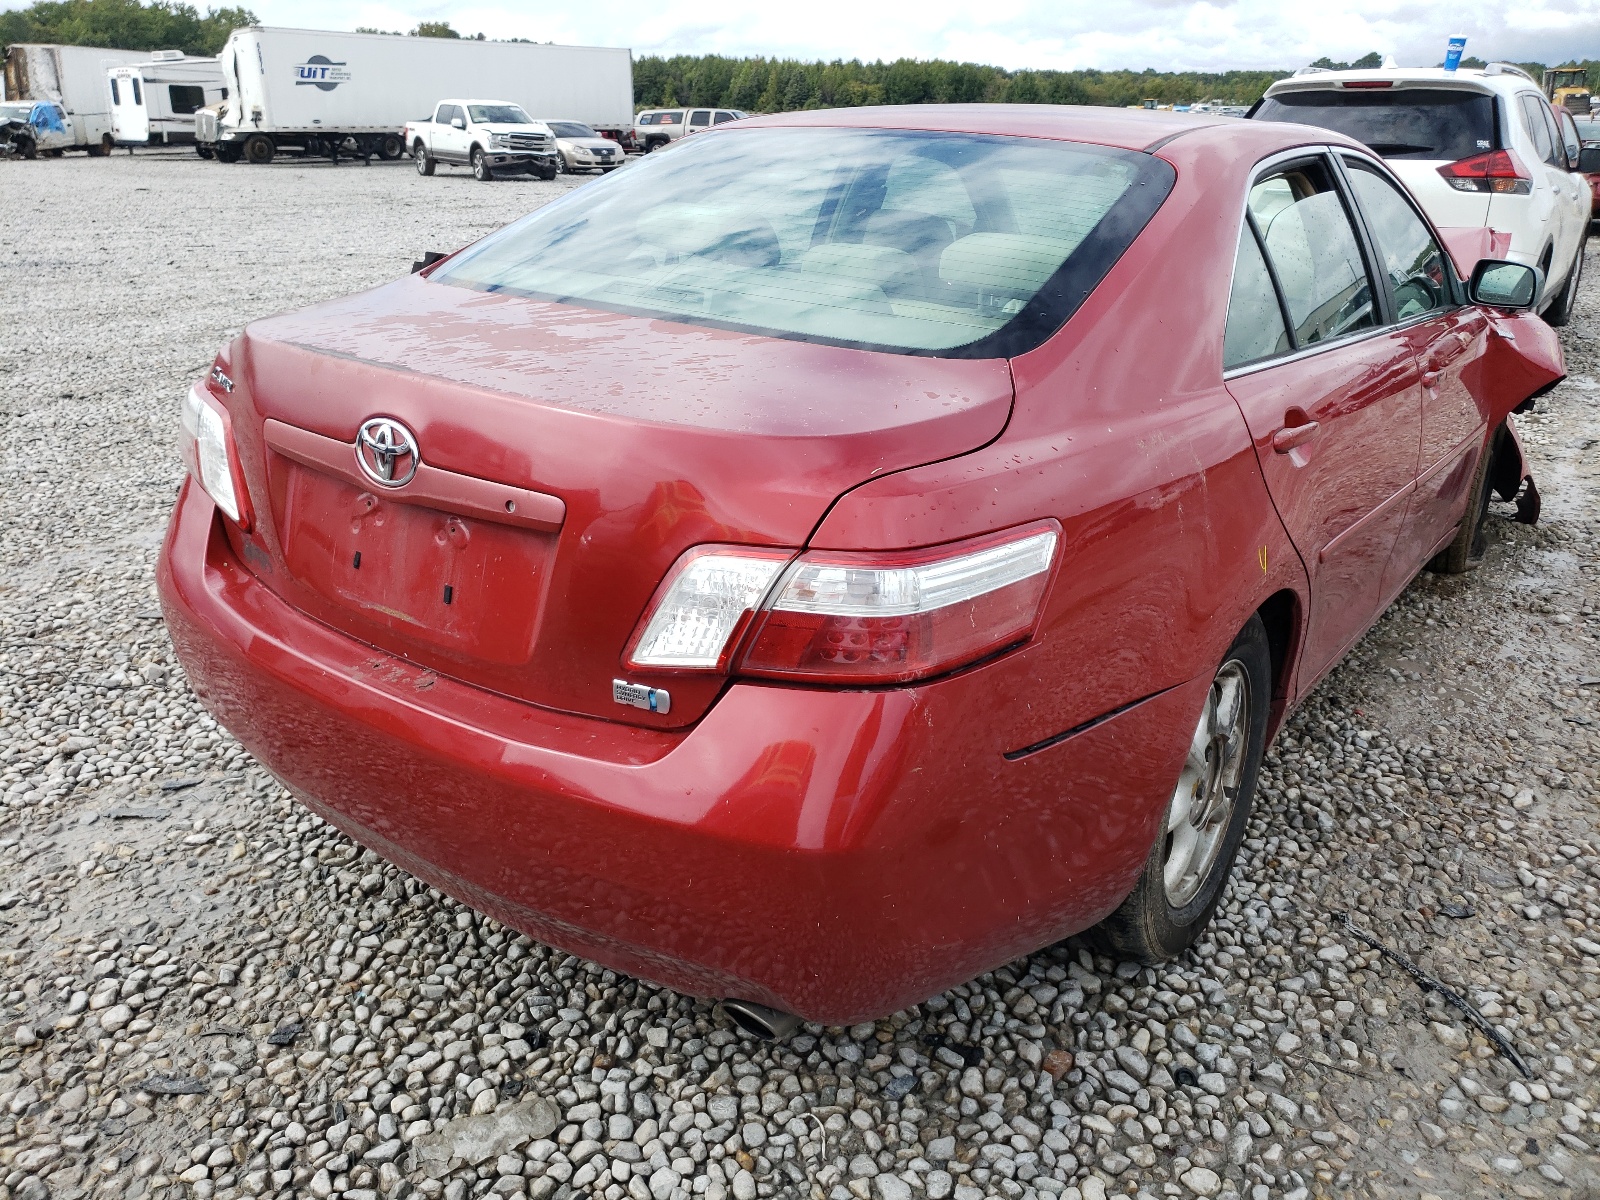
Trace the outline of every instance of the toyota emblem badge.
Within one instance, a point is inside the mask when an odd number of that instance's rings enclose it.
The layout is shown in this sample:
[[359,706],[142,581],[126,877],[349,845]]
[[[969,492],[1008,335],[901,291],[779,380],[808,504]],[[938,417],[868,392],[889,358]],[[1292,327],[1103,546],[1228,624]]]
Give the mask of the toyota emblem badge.
[[399,488],[410,482],[415,475],[421,460],[415,436],[404,426],[391,418],[375,417],[366,421],[360,428],[355,446],[357,461],[364,475],[380,486],[387,488]]

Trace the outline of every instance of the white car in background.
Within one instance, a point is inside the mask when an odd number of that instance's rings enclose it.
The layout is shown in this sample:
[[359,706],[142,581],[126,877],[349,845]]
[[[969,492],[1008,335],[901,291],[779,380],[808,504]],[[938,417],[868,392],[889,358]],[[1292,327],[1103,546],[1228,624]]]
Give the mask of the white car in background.
[[625,154],[619,142],[606,138],[582,122],[560,119],[544,119],[541,123],[551,132],[557,152],[557,171],[563,173],[588,170],[611,171],[624,162]]
[[1581,274],[1591,211],[1591,187],[1578,169],[1581,148],[1575,125],[1554,111],[1536,81],[1517,67],[1492,63],[1484,69],[1400,68],[1342,71],[1307,69],[1271,85],[1250,114],[1253,119],[1285,121],[1335,130],[1360,140],[1384,158],[1439,227],[1483,227],[1509,235],[1509,247],[1496,249],[1496,256],[1540,268],[1546,276],[1539,307],[1552,325],[1565,325],[1571,314]]
[[682,107],[673,109],[655,109],[642,111],[635,116],[634,141],[645,153],[649,153],[685,136],[744,118],[749,115],[742,110],[729,109]]

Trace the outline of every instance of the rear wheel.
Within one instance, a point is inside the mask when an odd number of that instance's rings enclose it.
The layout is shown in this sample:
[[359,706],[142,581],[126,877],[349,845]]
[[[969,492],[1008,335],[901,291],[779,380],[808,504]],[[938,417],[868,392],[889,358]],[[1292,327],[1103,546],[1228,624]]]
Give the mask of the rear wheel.
[[480,147],[473,147],[470,159],[471,167],[474,178],[481,182],[487,182],[493,180],[493,173],[485,153]]
[[272,139],[263,134],[253,134],[244,141],[243,152],[246,161],[255,165],[264,165],[270,163],[274,157],[276,148]]
[[1580,242],[1576,256],[1569,270],[1566,281],[1557,299],[1544,314],[1545,321],[1553,327],[1562,327],[1568,324],[1573,313],[1584,266],[1586,254],[1587,232]]
[[377,153],[382,160],[392,160],[400,157],[404,151],[404,145],[402,139],[397,134],[387,134],[380,139],[377,148]]
[[419,175],[426,176],[431,176],[435,173],[436,161],[429,154],[423,142],[418,139],[413,148],[413,154],[415,166]]
[[1224,657],[1209,689],[1172,797],[1141,876],[1129,896],[1090,936],[1109,952],[1123,959],[1153,962],[1173,958],[1195,942],[1209,922],[1221,898],[1248,821],[1264,750],[1271,693],[1270,657],[1265,629],[1259,616],[1252,616]]

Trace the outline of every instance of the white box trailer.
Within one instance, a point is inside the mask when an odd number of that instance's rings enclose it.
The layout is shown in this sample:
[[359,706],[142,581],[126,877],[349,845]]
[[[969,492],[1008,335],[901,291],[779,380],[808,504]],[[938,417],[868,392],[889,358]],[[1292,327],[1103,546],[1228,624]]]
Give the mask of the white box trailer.
[[107,73],[111,105],[111,130],[114,143],[120,146],[195,142],[195,113],[208,105],[225,100],[227,93],[218,59],[187,56],[176,50],[154,52],[146,62],[114,67]]
[[267,162],[279,148],[292,147],[317,155],[353,145],[358,153],[395,157],[404,151],[400,132],[407,121],[431,114],[440,97],[467,95],[516,102],[534,116],[576,119],[620,136],[633,124],[632,52],[625,48],[583,47],[253,27],[234,31],[219,56],[230,98],[219,117],[204,112],[196,118],[197,138],[214,142],[219,160]]
[[66,123],[73,136],[72,146],[96,154],[109,153],[112,146],[110,99],[107,72],[114,67],[148,60],[150,52],[81,46],[17,43],[7,47],[4,68],[5,99],[47,101],[60,105],[66,113]]

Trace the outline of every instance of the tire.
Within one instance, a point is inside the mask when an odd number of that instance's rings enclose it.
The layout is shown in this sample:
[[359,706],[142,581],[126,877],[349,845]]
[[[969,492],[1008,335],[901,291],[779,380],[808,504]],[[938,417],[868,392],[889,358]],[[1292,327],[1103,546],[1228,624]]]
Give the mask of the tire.
[[18,156],[27,160],[35,160],[38,155],[36,142],[28,138],[20,138],[16,143]]
[[272,140],[265,134],[251,134],[243,143],[243,155],[247,162],[254,165],[264,165],[270,163],[275,156],[276,148]]
[[473,177],[480,182],[488,182],[493,180],[493,171],[489,164],[487,156],[481,148],[475,147],[471,150],[470,161]]
[[1486,549],[1484,526],[1492,491],[1490,476],[1493,459],[1499,443],[1500,431],[1496,430],[1488,439],[1478,461],[1463,518],[1453,541],[1430,560],[1428,569],[1438,574],[1457,575],[1471,572],[1481,565]]
[[404,152],[404,145],[402,140],[398,135],[389,134],[383,136],[379,141],[377,149],[378,156],[383,160],[393,160],[401,157]]
[[555,168],[557,173],[563,175],[571,173],[571,169],[562,153],[557,150],[556,157]]
[[[1270,653],[1264,624],[1258,615],[1251,618],[1226,653],[1206,697],[1190,749],[1141,876],[1121,906],[1090,933],[1090,940],[1120,959],[1154,963],[1177,957],[1200,937],[1219,904],[1247,825],[1265,747],[1272,688]],[[1194,824],[1197,803],[1203,820]]]
[[1575,304],[1585,262],[1587,235],[1587,231],[1580,243],[1575,259],[1567,275],[1567,279],[1558,298],[1545,312],[1544,319],[1550,326],[1559,328],[1566,326],[1570,321],[1575,308]]
[[433,176],[436,169],[436,160],[430,156],[423,142],[419,141],[413,146],[413,155],[417,172],[422,176]]
[[195,148],[197,156],[208,160],[214,158],[214,150],[209,146],[204,144],[196,143]]
[[557,174],[555,167],[547,167],[538,173],[538,178],[544,181],[551,181],[555,179]]

